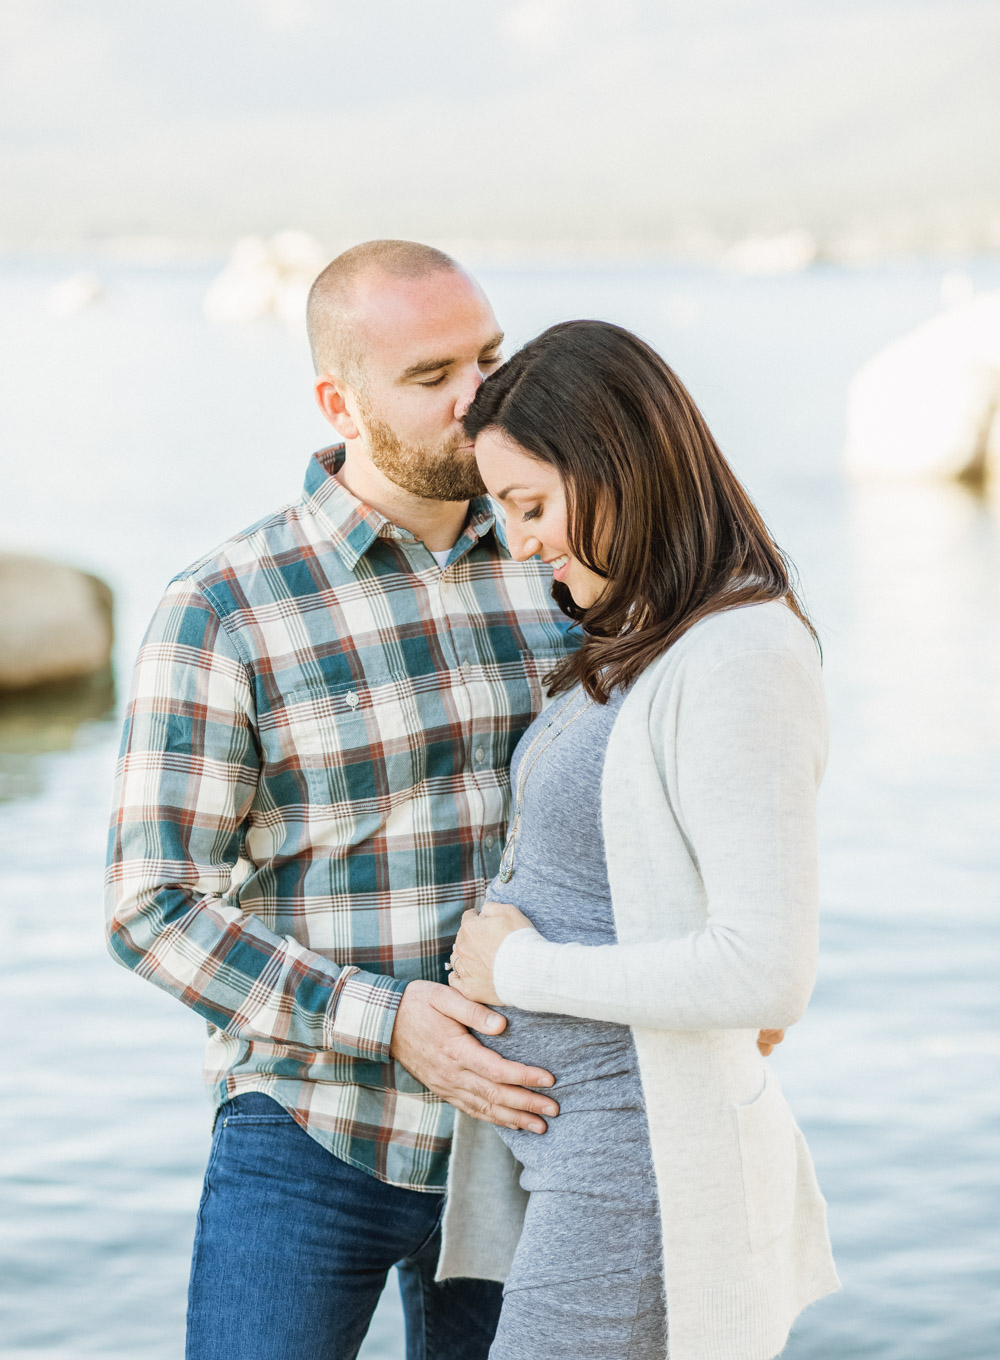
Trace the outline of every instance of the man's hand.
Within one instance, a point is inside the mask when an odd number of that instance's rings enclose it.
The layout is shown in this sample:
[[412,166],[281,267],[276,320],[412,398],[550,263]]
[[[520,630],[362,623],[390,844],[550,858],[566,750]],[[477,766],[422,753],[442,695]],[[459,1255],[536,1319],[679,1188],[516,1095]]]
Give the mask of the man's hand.
[[498,1035],[507,1023],[502,1016],[444,986],[428,981],[413,981],[406,986],[398,1008],[390,1045],[393,1058],[430,1090],[470,1116],[505,1127],[543,1134],[548,1126],[540,1116],[554,1117],[560,1112],[555,1100],[526,1088],[553,1086],[552,1073],[504,1059],[481,1044],[469,1030]]
[[763,1057],[769,1056],[775,1046],[783,1041],[786,1033],[782,1028],[777,1030],[760,1030],[756,1044]]

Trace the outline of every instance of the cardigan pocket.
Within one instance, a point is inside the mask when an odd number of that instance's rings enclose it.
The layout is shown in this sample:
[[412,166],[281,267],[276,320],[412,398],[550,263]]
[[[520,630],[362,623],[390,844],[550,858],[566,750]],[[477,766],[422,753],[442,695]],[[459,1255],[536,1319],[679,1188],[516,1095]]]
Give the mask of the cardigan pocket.
[[792,1225],[795,1212],[797,1173],[796,1129],[794,1119],[773,1073],[765,1067],[765,1084],[760,1094],[749,1104],[736,1107],[742,1175],[750,1249],[753,1253],[765,1247]]

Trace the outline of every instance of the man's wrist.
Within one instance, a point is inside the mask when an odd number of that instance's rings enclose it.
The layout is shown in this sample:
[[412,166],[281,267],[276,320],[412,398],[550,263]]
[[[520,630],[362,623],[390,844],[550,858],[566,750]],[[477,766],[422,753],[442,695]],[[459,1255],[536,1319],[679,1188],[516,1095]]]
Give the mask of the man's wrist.
[[324,1039],[326,1047],[349,1056],[384,1063],[392,1062],[391,1041],[396,1016],[406,983],[388,975],[368,973],[355,968],[332,997],[324,1021]]

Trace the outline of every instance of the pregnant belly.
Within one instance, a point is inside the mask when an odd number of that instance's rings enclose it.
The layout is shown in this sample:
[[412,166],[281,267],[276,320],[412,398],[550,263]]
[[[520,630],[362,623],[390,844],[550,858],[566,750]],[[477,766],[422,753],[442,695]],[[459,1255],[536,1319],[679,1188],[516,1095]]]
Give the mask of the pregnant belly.
[[624,1026],[563,1016],[532,1013],[510,1008],[496,1007],[507,1019],[507,1028],[498,1036],[478,1036],[485,1045],[509,1060],[544,1068],[555,1076],[555,1086],[551,1092],[562,1108],[615,1108],[623,1090],[609,1088],[628,1074],[637,1075],[635,1051],[630,1029]]
[[647,1120],[631,1031],[625,1026],[506,1009],[509,1029],[486,1044],[508,1059],[548,1068],[557,1079],[550,1092],[559,1104],[560,1114],[547,1120],[547,1132],[539,1135],[519,1130],[499,1129],[499,1133],[522,1166],[521,1185],[527,1191],[579,1195],[632,1211],[646,1211],[654,1194]]

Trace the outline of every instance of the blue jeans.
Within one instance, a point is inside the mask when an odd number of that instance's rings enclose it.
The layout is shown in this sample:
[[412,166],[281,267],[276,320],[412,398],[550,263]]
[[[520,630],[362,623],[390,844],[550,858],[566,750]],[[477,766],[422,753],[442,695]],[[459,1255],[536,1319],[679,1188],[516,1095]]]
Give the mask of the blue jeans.
[[302,1130],[283,1107],[264,1094],[250,1093],[232,1099],[219,1109],[197,1222],[188,1304],[187,1360],[353,1360],[360,1348],[391,1267],[396,1265],[406,1321],[406,1360],[486,1360],[502,1303],[500,1284],[470,1278],[435,1283],[444,1195],[393,1187],[335,1157]]

